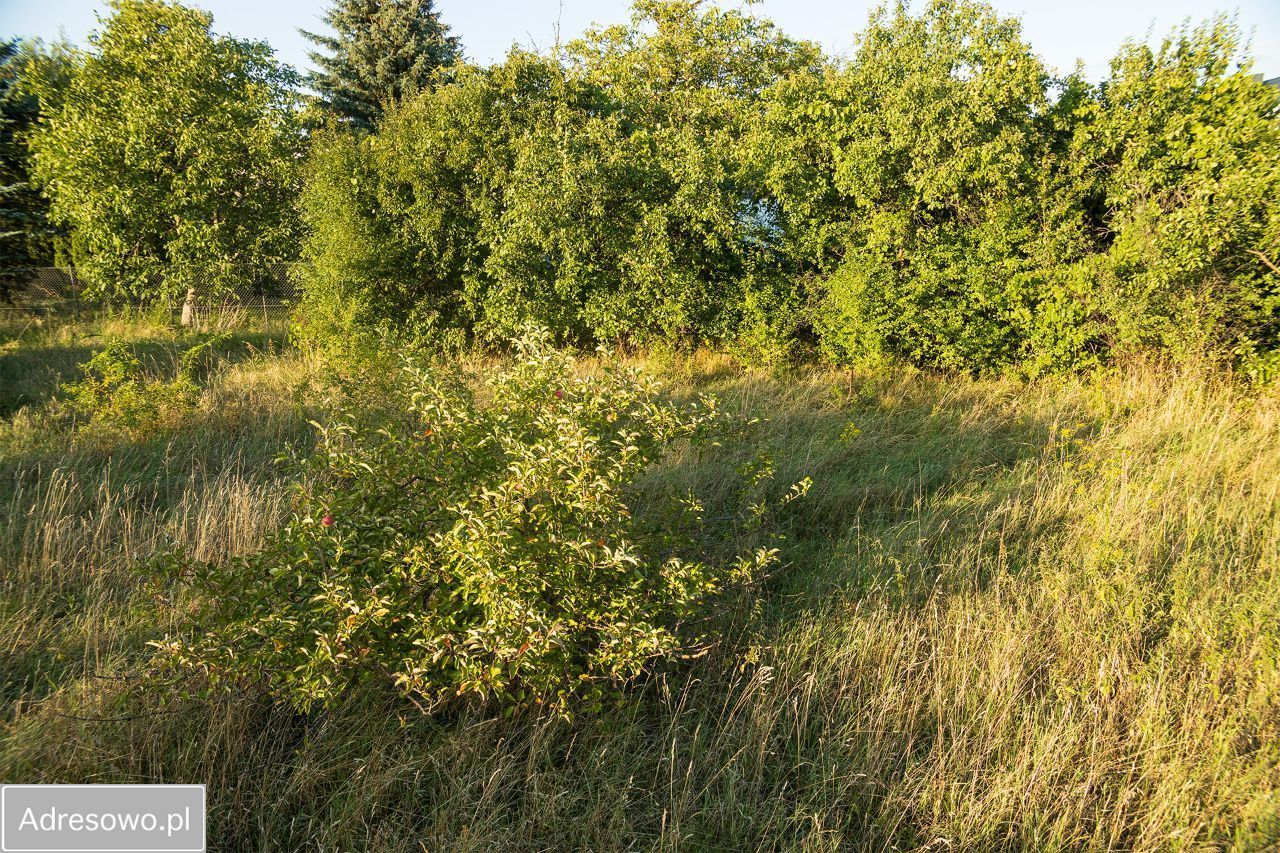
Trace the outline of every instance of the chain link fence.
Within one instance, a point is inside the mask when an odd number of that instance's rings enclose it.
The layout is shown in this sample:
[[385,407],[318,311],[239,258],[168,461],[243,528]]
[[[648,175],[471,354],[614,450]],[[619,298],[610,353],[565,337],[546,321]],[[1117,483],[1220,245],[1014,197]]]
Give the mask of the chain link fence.
[[[85,284],[71,267],[41,267],[24,271],[0,296],[0,312],[76,316],[124,307],[143,307],[140,301],[115,298],[109,299],[86,295]],[[239,312],[271,319],[287,316],[300,294],[291,274],[291,265],[282,263],[274,266],[268,275],[260,279],[217,294],[198,297],[197,312]],[[181,296],[169,300],[169,308],[175,316],[180,313],[182,306]]]

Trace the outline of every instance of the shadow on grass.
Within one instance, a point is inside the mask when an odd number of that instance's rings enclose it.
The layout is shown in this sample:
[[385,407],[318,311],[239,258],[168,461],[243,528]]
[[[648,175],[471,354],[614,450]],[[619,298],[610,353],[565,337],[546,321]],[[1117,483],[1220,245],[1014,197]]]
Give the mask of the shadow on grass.
[[[80,380],[83,376],[80,365],[105,347],[111,338],[105,335],[95,334],[79,337],[73,342],[34,340],[0,348],[0,418],[7,418],[24,406],[41,404],[55,396],[62,385]],[[285,330],[241,330],[220,343],[198,368],[197,379],[203,379],[215,363],[231,364],[245,360],[259,353],[282,351],[288,344]],[[183,354],[208,338],[196,335],[180,335],[171,338],[149,337],[130,339],[127,343],[148,374],[160,378],[170,378],[176,374]]]
[[[950,545],[988,524],[992,512],[1022,486],[1016,474],[1019,467],[1041,459],[1057,433],[1061,411],[1038,411],[1033,399],[1012,383],[957,381],[925,375],[834,378],[833,374],[772,376],[710,371],[694,379],[693,388],[717,395],[725,409],[759,420],[744,437],[699,458],[679,458],[656,472],[646,487],[646,499],[659,500],[690,491],[706,504],[708,518],[729,519],[713,534],[712,548],[726,553],[768,542],[741,541],[732,520],[744,512],[743,497],[734,493],[735,472],[763,455],[772,461],[774,497],[805,476],[813,480],[808,495],[783,509],[772,524],[782,564],[766,592],[766,612],[782,620],[819,604],[836,590],[857,595],[892,584],[901,598],[933,590],[945,567],[927,565],[943,541]],[[986,578],[965,577],[965,584],[982,586]]]

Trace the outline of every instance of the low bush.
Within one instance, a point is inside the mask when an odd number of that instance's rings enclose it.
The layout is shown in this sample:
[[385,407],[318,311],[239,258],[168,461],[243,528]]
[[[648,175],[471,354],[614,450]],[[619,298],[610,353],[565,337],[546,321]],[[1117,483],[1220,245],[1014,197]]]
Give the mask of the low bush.
[[145,373],[141,361],[125,343],[115,340],[77,367],[84,375],[80,381],[63,385],[62,390],[69,398],[69,408],[81,433],[122,432],[135,442],[163,428],[175,426],[198,403],[200,391],[195,376],[206,369],[215,349],[227,336],[204,336],[180,356],[176,377],[168,380],[148,377]]
[[[777,558],[773,548],[750,548],[723,560],[708,557],[699,505],[691,495],[644,502],[659,509],[635,512],[635,486],[645,470],[678,446],[707,447],[731,425],[710,398],[684,405],[662,400],[652,379],[617,366],[580,376],[571,357],[552,349],[544,332],[520,339],[515,360],[494,373],[477,393],[459,372],[407,356],[397,376],[377,386],[381,404],[370,409],[368,386],[358,379],[349,410],[320,425],[317,449],[302,465],[294,512],[266,549],[225,562],[201,562],[180,554],[167,561],[168,570],[187,584],[195,599],[192,624],[158,644],[157,677],[198,674],[201,690],[255,686],[302,710],[331,704],[361,682],[392,685],[426,711],[463,698],[510,707],[538,705],[561,712],[596,707],[655,662],[692,650],[717,597],[754,579]],[[765,511],[756,503],[742,518],[749,525],[763,523]],[[795,498],[808,486],[801,482],[783,500]]]

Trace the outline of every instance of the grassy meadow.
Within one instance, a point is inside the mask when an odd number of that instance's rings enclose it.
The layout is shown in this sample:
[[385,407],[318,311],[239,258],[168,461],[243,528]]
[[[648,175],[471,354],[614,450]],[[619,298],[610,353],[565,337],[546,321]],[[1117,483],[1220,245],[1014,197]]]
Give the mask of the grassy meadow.
[[678,395],[712,392],[727,409],[764,420],[716,457],[671,458],[647,476],[701,495],[710,517],[732,512],[731,472],[762,451],[772,455],[780,483],[812,477],[813,489],[778,518],[782,564],[709,655],[655,673],[612,710],[573,718],[458,710],[429,718],[397,696],[361,694],[330,710],[301,715],[253,695],[167,702],[139,689],[132,676],[176,618],[159,603],[146,560],[174,542],[209,560],[254,550],[289,511],[287,483],[274,461],[290,443],[306,445],[329,390],[324,366],[289,348],[283,326],[232,322],[190,412],[145,436],[78,431],[60,412],[59,389],[107,339],[125,340],[155,376],[171,375],[192,339],[161,321],[136,318],[6,323],[0,344],[0,779],[25,782],[201,782],[208,785],[211,850],[1007,849],[1271,850],[1280,838],[1280,390],[1250,390],[1216,370],[1133,364],[1087,377],[1026,380],[822,369],[750,370],[717,353],[643,361]]

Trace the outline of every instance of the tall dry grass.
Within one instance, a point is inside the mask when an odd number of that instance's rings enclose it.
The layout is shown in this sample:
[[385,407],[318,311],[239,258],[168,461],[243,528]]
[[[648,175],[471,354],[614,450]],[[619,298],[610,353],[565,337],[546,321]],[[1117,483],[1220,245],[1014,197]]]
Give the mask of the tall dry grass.
[[301,359],[254,357],[216,379],[185,433],[108,451],[12,441],[0,490],[4,703],[0,774],[6,781],[199,781],[209,784],[213,849],[419,850],[562,849],[1272,849],[1280,833],[1280,394],[1250,392],[1212,374],[1134,367],[1110,376],[1031,383],[918,376],[746,372],[715,356],[663,367],[681,394],[703,389],[768,422],[715,458],[675,458],[651,476],[649,499],[686,487],[705,497],[709,516],[728,512],[727,471],[763,451],[772,454],[780,483],[810,474],[815,488],[779,523],[785,566],[711,657],[658,674],[611,711],[569,723],[532,716],[423,718],[391,696],[364,695],[333,711],[300,718],[249,696],[166,704],[137,691],[126,678],[170,618],[147,593],[139,564],[172,541],[210,557],[254,548],[286,510],[283,485],[268,460],[286,441],[306,434]]

